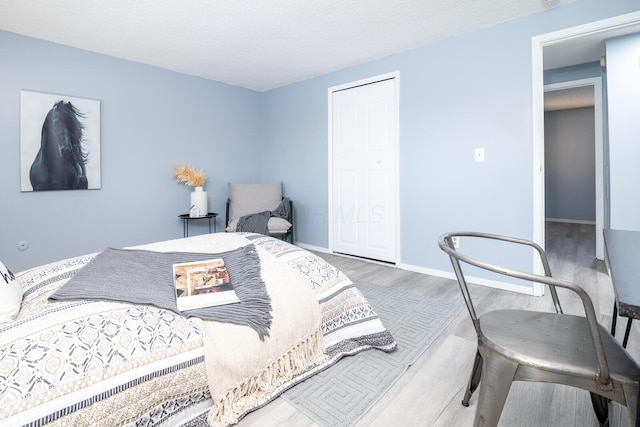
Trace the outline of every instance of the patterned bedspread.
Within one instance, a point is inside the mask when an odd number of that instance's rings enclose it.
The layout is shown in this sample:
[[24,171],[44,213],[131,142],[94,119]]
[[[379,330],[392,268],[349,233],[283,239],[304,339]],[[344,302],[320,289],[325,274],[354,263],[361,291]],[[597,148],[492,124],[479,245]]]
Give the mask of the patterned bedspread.
[[[0,426],[37,425],[47,424],[64,426],[177,425],[186,420],[186,414],[201,413],[211,405],[204,364],[202,333],[194,323],[178,314],[150,306],[100,301],[48,302],[48,296],[62,285],[96,255],[88,255],[52,263],[16,275],[23,285],[24,297],[20,313],[13,323],[0,326]],[[389,351],[395,349],[395,342],[364,297],[344,274],[314,254],[285,242],[261,235],[246,233],[245,237],[253,242],[258,249],[270,252],[304,277],[316,296],[322,312],[322,329],[328,361],[285,384],[257,406],[261,406],[292,385],[338,361],[342,356],[373,348]],[[214,234],[181,239],[186,245],[216,238]]]

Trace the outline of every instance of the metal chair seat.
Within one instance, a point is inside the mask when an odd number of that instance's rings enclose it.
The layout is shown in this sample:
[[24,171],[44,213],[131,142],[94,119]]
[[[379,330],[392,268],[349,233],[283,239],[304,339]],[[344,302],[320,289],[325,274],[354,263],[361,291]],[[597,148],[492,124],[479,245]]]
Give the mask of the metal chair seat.
[[[593,350],[593,341],[585,317],[571,315],[518,310],[498,310],[486,313],[479,318],[482,333],[483,347],[501,354],[520,364],[513,380],[532,381],[558,382],[557,375],[561,373],[572,379],[564,383],[598,393],[602,391],[595,380],[598,370],[598,360]],[[599,326],[602,341],[612,380],[612,390],[607,393],[607,398],[626,404],[625,388],[632,387],[640,381],[640,371],[637,365],[629,355],[603,327]],[[535,373],[526,367],[530,365],[535,367]]]
[[[497,425],[513,381],[531,381],[564,384],[589,391],[596,416],[601,425],[608,425],[608,407],[611,400],[618,402],[627,407],[632,425],[636,425],[640,367],[610,333],[598,323],[592,301],[586,291],[576,284],[552,278],[546,253],[539,245],[527,240],[493,234],[473,232],[456,232],[442,235],[439,239],[439,247],[449,255],[457,280],[478,337],[478,347],[470,379],[462,403],[466,407],[472,395],[480,386],[474,426],[490,427]],[[495,273],[523,280],[547,285],[555,307],[556,313],[519,310],[502,310],[490,311],[478,316],[474,307],[462,268],[463,263]],[[454,246],[453,239],[462,237],[489,240],[530,247],[537,253],[544,269],[545,275],[538,275],[488,263],[461,253]],[[564,314],[555,287],[568,289],[578,296],[584,310],[584,316]],[[470,244],[478,250],[479,246]]]

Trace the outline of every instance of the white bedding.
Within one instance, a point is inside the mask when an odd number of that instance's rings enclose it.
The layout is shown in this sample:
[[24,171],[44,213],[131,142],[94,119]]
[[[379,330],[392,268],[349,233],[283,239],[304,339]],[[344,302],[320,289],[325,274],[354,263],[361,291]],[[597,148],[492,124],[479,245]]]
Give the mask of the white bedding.
[[[23,285],[24,297],[20,313],[13,323],[0,326],[0,426],[39,425],[156,425],[166,422],[176,425],[177,419],[190,412],[201,412],[211,404],[203,358],[203,333],[196,323],[177,314],[151,306],[99,301],[86,301],[49,303],[46,299],[94,256],[87,255],[46,265],[16,275]],[[363,296],[343,273],[310,252],[276,239],[256,234],[242,234],[261,251],[269,252],[303,278],[318,300],[322,318],[322,332],[327,358],[326,362],[281,385],[255,406],[261,406],[295,383],[334,363],[342,356],[375,347],[390,352],[396,344]],[[203,246],[216,253],[222,235],[211,234],[173,241],[185,251],[203,252]]]

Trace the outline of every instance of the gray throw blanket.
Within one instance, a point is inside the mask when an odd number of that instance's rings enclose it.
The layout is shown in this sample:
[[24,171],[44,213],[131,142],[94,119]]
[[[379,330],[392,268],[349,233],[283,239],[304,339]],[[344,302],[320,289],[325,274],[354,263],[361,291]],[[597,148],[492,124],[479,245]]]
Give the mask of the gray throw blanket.
[[274,211],[266,211],[247,215],[239,218],[236,228],[236,232],[252,232],[267,235],[269,234],[268,229],[268,222],[271,217],[278,217],[286,219],[290,218],[290,199],[286,196]]
[[[83,299],[102,300],[151,305],[190,317],[249,326],[257,332],[261,340],[268,336],[271,323],[271,302],[260,274],[260,261],[255,245],[251,244],[231,251],[220,253],[156,252],[145,250],[116,249],[107,248],[76,273],[69,281],[50,296],[49,302]],[[200,261],[222,257],[240,303],[209,307],[180,312],[177,308],[175,289],[173,279],[173,263]]]

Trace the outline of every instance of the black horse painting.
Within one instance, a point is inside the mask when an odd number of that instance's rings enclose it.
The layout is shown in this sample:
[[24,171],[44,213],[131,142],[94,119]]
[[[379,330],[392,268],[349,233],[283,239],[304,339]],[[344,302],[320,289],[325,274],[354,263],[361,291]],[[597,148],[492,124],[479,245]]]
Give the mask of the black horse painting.
[[84,141],[83,136],[84,127],[80,120],[85,116],[69,102],[65,102],[61,100],[54,104],[47,114],[42,127],[40,148],[30,168],[30,180],[34,191],[51,190],[82,189],[88,189],[88,182],[86,174],[86,165],[88,154],[84,152],[83,145]]

